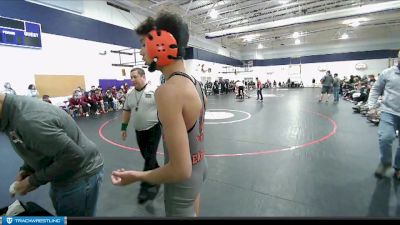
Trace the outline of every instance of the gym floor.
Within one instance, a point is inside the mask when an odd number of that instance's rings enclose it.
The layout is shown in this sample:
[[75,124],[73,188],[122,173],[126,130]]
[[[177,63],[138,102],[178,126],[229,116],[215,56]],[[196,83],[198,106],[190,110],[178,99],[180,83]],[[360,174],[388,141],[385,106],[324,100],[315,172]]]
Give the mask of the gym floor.
[[[206,217],[349,217],[389,217],[400,216],[400,183],[391,178],[392,170],[381,181],[374,178],[373,173],[379,161],[377,127],[359,115],[352,112],[352,103],[341,101],[337,104],[332,104],[332,96],[329,103],[318,103],[320,88],[307,88],[303,89],[263,89],[264,102],[257,102],[255,92],[251,93],[252,97],[243,101],[234,99],[234,95],[209,96],[205,142],[208,156],[208,177],[201,195],[201,216]],[[141,205],[136,202],[140,184],[123,187],[112,186],[110,179],[111,170],[119,168],[141,170],[144,162],[137,148],[132,124],[129,128],[130,139],[124,142],[120,138],[120,121],[121,111],[101,116],[78,119],[77,122],[86,135],[97,144],[105,160],[105,174],[98,203],[97,216],[118,217],[164,217],[162,190],[155,200]],[[0,172],[0,208],[11,204],[15,199],[10,198],[8,192],[9,185],[13,182],[22,161],[14,152],[3,134],[0,135],[0,147],[1,151],[0,164],[3,168]],[[48,195],[48,184],[23,197],[18,197],[19,200],[36,202],[50,212],[55,213]],[[159,163],[163,164],[163,156],[159,154]],[[393,151],[397,148],[399,140],[393,145]],[[158,151],[162,152],[161,142]]]

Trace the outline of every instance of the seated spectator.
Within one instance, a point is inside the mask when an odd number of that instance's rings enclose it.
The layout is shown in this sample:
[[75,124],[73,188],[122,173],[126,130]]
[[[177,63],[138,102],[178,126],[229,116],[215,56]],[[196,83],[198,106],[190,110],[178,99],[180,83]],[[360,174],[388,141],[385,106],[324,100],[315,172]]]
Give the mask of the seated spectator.
[[103,94],[103,88],[99,85],[96,90],[100,90],[101,95],[103,96],[104,92]]
[[[103,97],[100,89],[96,89],[95,94],[94,96],[91,96],[93,101],[97,106],[96,106],[98,110],[97,110],[96,114],[105,113],[106,113],[106,110],[105,109]],[[102,110],[99,110],[100,109]]]
[[89,95],[90,96],[94,96],[95,94],[96,88],[93,84],[91,87],[91,89]]
[[51,104],[52,104],[51,99],[50,101],[50,96],[48,95],[43,95],[42,98],[42,100]]
[[123,90],[125,94],[127,94],[129,90],[129,86],[128,83],[125,83],[123,87]]
[[16,95],[16,94],[15,90],[13,90],[10,83],[9,82],[5,82],[4,84],[4,88],[3,93],[7,94],[11,94]]
[[117,97],[117,91],[118,93],[116,86],[114,85],[111,90],[112,94],[115,100]]
[[87,107],[89,113],[90,112],[92,114],[96,113],[98,109],[97,110],[97,106],[92,99],[90,95],[91,92],[84,92],[82,95],[81,100],[81,104],[83,108]]
[[36,88],[34,84],[30,84],[28,87],[28,90],[26,96],[35,97],[39,97],[39,93]]
[[110,89],[108,89],[105,94],[104,97],[104,102],[106,110],[109,111],[112,109],[114,111],[116,111],[116,106],[114,102],[114,99],[112,93]]
[[83,110],[81,105],[80,103],[80,99],[78,94],[74,91],[71,98],[70,97],[68,106],[69,112],[69,114],[73,117],[77,117],[78,114],[82,115],[83,114]]
[[81,98],[83,94],[84,90],[80,87],[76,87],[78,88],[75,90],[76,94],[78,94],[79,98]]
[[121,108],[124,104],[126,99],[126,95],[123,90],[124,89],[120,89],[117,94],[117,99],[119,103],[119,104]]

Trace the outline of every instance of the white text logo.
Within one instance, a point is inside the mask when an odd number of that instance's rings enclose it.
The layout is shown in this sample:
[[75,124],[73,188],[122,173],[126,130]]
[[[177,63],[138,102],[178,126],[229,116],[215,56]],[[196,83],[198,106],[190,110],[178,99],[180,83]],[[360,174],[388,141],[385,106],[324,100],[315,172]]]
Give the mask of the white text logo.
[[32,37],[38,37],[39,34],[38,33],[28,32],[25,31],[24,34],[25,36]]

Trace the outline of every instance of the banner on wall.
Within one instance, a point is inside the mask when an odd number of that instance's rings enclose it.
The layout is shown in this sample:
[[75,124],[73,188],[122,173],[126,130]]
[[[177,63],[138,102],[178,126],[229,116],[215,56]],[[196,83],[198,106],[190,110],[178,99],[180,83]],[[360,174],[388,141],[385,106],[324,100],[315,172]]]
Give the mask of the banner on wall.
[[22,20],[4,17],[0,17],[0,44],[13,46],[35,48],[42,48],[41,37],[41,24]]
[[355,65],[355,69],[358,70],[363,70],[367,69],[367,64],[363,63],[358,63]]

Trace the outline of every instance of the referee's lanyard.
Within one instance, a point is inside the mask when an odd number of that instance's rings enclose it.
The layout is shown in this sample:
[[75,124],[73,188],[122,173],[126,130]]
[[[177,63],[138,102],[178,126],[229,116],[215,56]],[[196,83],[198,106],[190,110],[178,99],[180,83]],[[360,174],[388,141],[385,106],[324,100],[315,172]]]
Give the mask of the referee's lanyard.
[[[141,90],[137,90],[135,87],[135,92],[136,104],[135,111],[138,111],[140,101],[143,95],[145,89],[147,85],[147,82]],[[141,92],[139,91],[143,91],[140,95],[138,99],[137,94],[138,91]]]

